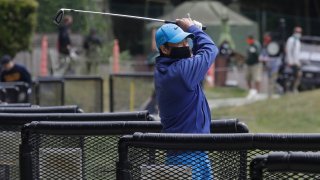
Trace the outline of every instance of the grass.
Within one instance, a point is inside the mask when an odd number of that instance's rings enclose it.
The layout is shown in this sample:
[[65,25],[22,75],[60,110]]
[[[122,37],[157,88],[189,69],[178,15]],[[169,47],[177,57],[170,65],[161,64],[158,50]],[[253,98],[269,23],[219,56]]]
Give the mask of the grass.
[[251,132],[260,133],[279,133],[283,132],[298,133],[311,133],[320,132],[320,113],[319,109],[320,95],[320,89],[315,91],[304,92],[302,93],[285,95],[278,99],[271,99],[264,101],[262,101],[247,105],[238,107],[228,107],[216,109],[212,110],[212,117],[216,119],[219,118],[234,117],[247,124]]
[[217,99],[230,98],[245,97],[247,95],[247,91],[243,89],[235,87],[215,87],[211,88],[206,86],[205,88],[205,92],[207,99]]

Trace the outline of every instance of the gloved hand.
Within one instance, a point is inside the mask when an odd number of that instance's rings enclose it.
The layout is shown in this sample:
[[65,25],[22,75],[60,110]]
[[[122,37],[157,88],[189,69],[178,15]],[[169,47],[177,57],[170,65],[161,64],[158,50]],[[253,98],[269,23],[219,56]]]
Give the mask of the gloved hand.
[[194,20],[193,21],[194,25],[201,30],[202,30],[203,25],[202,24],[201,22]]

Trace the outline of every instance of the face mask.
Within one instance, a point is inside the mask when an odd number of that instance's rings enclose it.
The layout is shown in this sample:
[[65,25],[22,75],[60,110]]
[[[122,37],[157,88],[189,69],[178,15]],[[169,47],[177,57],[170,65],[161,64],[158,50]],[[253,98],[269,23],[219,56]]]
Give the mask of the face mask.
[[301,37],[301,33],[294,33],[294,37],[298,39],[302,38]]
[[248,38],[247,40],[247,44],[251,45],[254,44],[254,39]]
[[169,57],[173,58],[174,59],[178,59],[187,58],[191,57],[191,52],[188,46],[184,46],[186,47],[172,47],[171,49],[171,53]]

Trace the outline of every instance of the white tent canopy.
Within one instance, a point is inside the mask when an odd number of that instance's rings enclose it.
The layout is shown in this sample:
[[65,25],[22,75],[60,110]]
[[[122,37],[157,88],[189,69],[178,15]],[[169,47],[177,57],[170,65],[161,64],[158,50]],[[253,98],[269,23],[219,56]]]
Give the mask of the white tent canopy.
[[[230,26],[230,33],[234,43],[235,43],[236,51],[245,54],[246,52],[246,38],[248,34],[253,35],[257,37],[258,31],[258,27],[257,23],[234,11],[229,8],[221,3],[217,1],[189,1],[181,4],[174,9],[169,13],[158,18],[170,21],[175,21],[175,19],[180,18],[187,17],[188,12],[190,14],[191,18],[200,22],[207,27],[206,33],[210,35],[218,45],[220,36],[221,38],[221,20],[227,18],[228,18],[228,23]],[[162,25],[163,23],[156,22],[152,22],[147,24],[146,28],[150,30],[151,29],[156,28]]]
[[[221,18],[225,16],[226,15],[229,19],[229,24],[232,25],[252,25],[256,23],[247,18],[233,11],[232,10],[221,3],[216,1],[188,1],[190,2],[185,2],[178,6],[171,12],[170,13],[160,17],[159,19],[170,20],[174,20],[178,18],[187,17],[187,13],[189,13],[192,19],[194,19],[202,23],[207,26],[219,26],[221,23]],[[153,22],[155,23],[149,23],[147,27],[149,28],[152,27],[156,27],[161,25],[161,23]]]

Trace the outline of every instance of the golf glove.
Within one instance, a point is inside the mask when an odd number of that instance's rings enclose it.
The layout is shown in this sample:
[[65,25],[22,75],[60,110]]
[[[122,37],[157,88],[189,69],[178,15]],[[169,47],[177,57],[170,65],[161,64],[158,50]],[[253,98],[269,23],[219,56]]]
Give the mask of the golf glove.
[[195,20],[193,20],[193,22],[197,28],[200,28],[198,29],[202,30],[202,25],[203,27],[202,23]]

